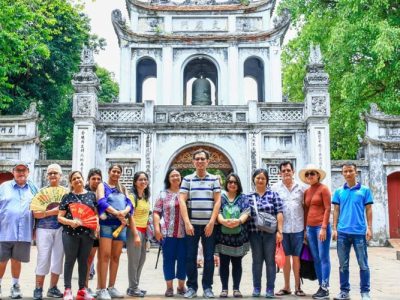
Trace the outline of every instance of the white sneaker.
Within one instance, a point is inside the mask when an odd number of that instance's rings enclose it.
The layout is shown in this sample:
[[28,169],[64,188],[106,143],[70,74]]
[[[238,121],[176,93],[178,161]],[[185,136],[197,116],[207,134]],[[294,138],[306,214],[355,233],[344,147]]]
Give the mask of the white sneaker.
[[107,289],[102,289],[98,291],[97,295],[97,299],[100,300],[111,300],[110,294],[109,293]]
[[20,289],[20,285],[18,283],[14,284],[11,288],[10,293],[10,298],[13,299],[18,299],[22,298],[22,294]]
[[109,294],[111,298],[124,298],[124,295],[118,291],[115,287],[110,287],[107,289]]

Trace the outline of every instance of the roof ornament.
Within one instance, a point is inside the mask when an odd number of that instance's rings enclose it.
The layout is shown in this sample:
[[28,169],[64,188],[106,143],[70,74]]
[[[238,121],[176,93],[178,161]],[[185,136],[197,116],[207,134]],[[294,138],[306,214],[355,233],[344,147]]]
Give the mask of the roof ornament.
[[290,22],[290,13],[288,9],[283,9],[285,10],[282,10],[281,14],[274,17],[273,20],[273,25],[274,29],[277,28],[279,28],[283,26],[287,23]]
[[319,65],[323,64],[322,53],[321,55],[320,45],[318,44],[314,46],[312,43],[310,46],[309,65]]

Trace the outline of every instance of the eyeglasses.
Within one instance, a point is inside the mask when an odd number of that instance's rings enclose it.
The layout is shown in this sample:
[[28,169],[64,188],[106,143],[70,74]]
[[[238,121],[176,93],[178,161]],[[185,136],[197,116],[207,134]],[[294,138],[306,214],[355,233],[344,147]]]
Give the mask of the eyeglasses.
[[22,173],[26,171],[28,169],[14,169],[14,171],[18,173]]
[[237,181],[231,180],[227,181],[227,184],[233,184],[237,185],[238,184]]
[[50,172],[46,174],[49,176],[57,175],[60,173],[56,172]]
[[306,172],[305,175],[305,177],[314,176],[315,176],[319,173],[315,172]]
[[196,161],[204,161],[207,159],[203,157],[198,157],[193,159]]

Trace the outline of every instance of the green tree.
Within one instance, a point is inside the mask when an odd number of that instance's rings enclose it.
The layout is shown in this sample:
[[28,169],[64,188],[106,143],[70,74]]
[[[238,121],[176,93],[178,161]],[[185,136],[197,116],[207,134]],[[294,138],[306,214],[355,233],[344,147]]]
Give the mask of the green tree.
[[[39,126],[42,143],[47,152],[47,157],[51,159],[71,159],[73,123],[72,114],[72,101],[73,89],[71,81],[73,75],[78,69],[82,47],[86,44],[98,50],[104,46],[104,40],[90,34],[89,19],[83,14],[81,5],[62,0],[34,0],[30,1],[20,0],[0,0],[0,63],[0,111],[4,114],[20,114],[33,102],[37,102],[41,120]],[[106,70],[100,71],[107,85],[104,90],[108,93],[104,97],[111,95],[115,89]]]
[[309,53],[309,47],[311,43],[320,44],[324,59],[326,70],[330,76],[331,116],[330,122],[331,134],[331,153],[333,159],[355,158],[356,153],[359,146],[357,135],[363,135],[365,126],[359,117],[360,113],[369,109],[370,103],[375,102],[383,111],[393,114],[400,114],[400,2],[396,0],[308,0],[284,0],[280,3],[279,10],[286,8],[291,12],[294,27],[298,32],[298,36],[289,42],[282,52],[284,92],[294,101],[303,101],[302,83],[306,72],[305,68]]
[[119,93],[119,87],[117,83],[115,82],[113,73],[108,71],[107,69],[97,66],[96,70],[96,74],[100,81],[101,85],[101,89],[98,95],[98,102],[101,103],[109,103],[116,99]]

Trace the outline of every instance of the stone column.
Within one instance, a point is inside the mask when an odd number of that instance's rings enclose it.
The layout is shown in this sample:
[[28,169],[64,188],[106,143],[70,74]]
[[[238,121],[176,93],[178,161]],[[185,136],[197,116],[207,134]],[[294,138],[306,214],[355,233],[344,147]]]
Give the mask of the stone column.
[[281,51],[280,38],[278,37],[271,42],[270,53],[269,76],[265,76],[265,78],[269,78],[270,83],[265,82],[264,86],[267,87],[269,86],[269,93],[270,97],[268,97],[266,92],[265,98],[266,102],[282,102],[282,96],[281,61]]
[[130,92],[135,91],[136,83],[136,76],[135,72],[132,72],[131,67],[131,59],[132,61],[131,53],[131,49],[129,46],[120,44],[120,77],[119,102],[136,102],[136,94]]
[[243,80],[239,80],[239,74],[238,76],[239,68],[239,64],[238,66],[239,58],[238,49],[236,45],[230,45],[228,49],[228,75],[229,77],[227,82],[229,85],[229,95],[227,103],[218,103],[225,105],[238,105],[239,103],[238,97],[240,88],[243,86]]
[[305,115],[307,127],[308,163],[312,163],[326,171],[327,175],[324,181],[330,188],[331,184],[330,142],[329,120],[330,114],[330,99],[328,90],[329,86],[329,76],[324,70],[324,66],[319,46],[313,47],[311,44],[309,62],[307,66],[307,73],[304,81],[305,103]]
[[[169,105],[174,104],[181,105],[181,100],[176,103],[177,99],[172,98],[173,91],[172,93],[173,81],[173,50],[171,46],[165,46],[162,50],[162,72],[158,72],[157,76],[162,76],[161,81],[162,79],[162,89],[158,90],[157,97],[157,101],[158,101],[157,105]],[[180,81],[179,77],[174,80]]]
[[75,92],[73,98],[73,114],[74,122],[73,145],[72,170],[78,170],[82,172],[83,176],[87,175],[89,169],[95,166],[95,147],[96,143],[95,139],[96,135],[96,131],[95,122],[98,109],[97,95],[99,91],[100,85],[99,80],[95,73],[95,64],[92,50],[85,48],[82,52],[81,58],[80,71],[74,75],[72,82]]

